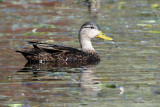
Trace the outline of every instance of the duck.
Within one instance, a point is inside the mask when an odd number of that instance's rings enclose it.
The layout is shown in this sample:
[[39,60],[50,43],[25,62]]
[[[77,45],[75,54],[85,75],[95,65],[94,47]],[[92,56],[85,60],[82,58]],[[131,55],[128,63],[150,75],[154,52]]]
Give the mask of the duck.
[[15,51],[21,53],[28,61],[29,62],[43,63],[47,62],[58,63],[63,63],[67,62],[72,63],[83,63],[87,64],[92,63],[99,62],[101,58],[100,57],[93,47],[92,44],[91,40],[94,38],[100,38],[105,40],[109,40],[113,41],[113,39],[111,37],[107,36],[101,31],[99,27],[96,23],[92,21],[87,21],[89,22],[85,22],[81,27],[78,34],[79,41],[81,49],[71,48],[73,47],[68,47],[60,45],[50,44],[46,43],[42,43],[33,41],[29,41],[27,42],[33,45],[33,48],[25,48]]

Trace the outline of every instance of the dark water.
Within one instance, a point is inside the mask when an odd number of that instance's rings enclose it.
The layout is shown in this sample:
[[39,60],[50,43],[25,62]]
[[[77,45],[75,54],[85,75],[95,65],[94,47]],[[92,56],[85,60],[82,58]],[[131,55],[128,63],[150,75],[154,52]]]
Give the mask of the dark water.
[[[12,1],[8,0],[0,0],[0,82],[0,106],[21,107],[39,107],[68,106],[72,107],[79,106],[95,107],[100,106],[104,107],[108,106],[117,107],[158,107],[160,99],[160,54],[160,31],[159,27],[160,23],[160,2],[157,0],[98,0],[90,2],[85,2],[85,0],[16,0]],[[98,65],[91,65],[80,67],[62,67],[60,66],[56,67],[51,64],[43,64],[25,65],[27,62],[22,55],[14,52],[17,49],[31,46],[26,41],[49,41],[58,44],[72,47],[79,48],[79,44],[77,36],[79,28],[82,24],[90,19],[95,20],[99,25],[102,31],[116,40],[114,44],[110,42],[96,39],[93,40],[94,47],[101,56],[102,60]]]

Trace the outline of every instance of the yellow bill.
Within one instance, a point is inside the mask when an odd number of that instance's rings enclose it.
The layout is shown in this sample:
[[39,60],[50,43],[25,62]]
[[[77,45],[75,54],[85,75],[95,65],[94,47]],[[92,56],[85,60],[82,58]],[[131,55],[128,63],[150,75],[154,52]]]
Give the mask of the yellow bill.
[[113,39],[109,37],[102,33],[102,31],[100,31],[100,34],[95,37],[107,40],[113,40]]

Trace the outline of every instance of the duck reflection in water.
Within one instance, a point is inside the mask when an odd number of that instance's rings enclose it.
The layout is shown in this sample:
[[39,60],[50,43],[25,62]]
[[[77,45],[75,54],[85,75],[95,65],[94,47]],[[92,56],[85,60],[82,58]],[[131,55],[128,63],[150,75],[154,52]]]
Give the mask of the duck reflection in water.
[[[75,67],[75,65],[67,67],[67,66],[62,67],[62,65],[55,65],[51,63],[27,63],[24,67],[23,69],[19,70],[17,75],[22,76],[24,82],[25,81],[34,81],[40,82],[47,81],[51,82],[52,80],[53,84],[53,87],[57,88],[61,88],[66,87],[72,88],[73,86],[79,90],[80,90],[81,95],[93,96],[97,96],[100,90],[101,90],[101,86],[99,85],[98,84],[102,83],[100,82],[100,78],[95,76],[93,71],[96,64],[92,65],[88,65],[84,67]],[[63,87],[61,84],[57,85],[60,82],[64,82],[64,83]],[[54,86],[55,84],[55,82],[57,87]],[[23,74],[23,75],[20,74],[24,73]],[[62,94],[63,96],[63,91]]]
[[94,20],[101,14],[101,10],[100,12],[101,8],[101,0],[86,0],[87,6],[88,6],[88,10],[90,15],[90,18]]

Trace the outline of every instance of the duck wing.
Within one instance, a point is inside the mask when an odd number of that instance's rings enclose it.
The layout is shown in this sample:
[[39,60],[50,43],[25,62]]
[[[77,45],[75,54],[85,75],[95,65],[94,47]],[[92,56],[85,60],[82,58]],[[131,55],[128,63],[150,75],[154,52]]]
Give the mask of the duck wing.
[[48,44],[46,43],[32,42],[29,41],[29,43],[33,45],[34,49],[38,49],[42,51],[44,51],[48,53],[63,53],[68,52],[66,53],[70,52],[68,53],[75,53],[73,54],[77,53],[86,54],[84,52],[75,48],[68,47],[60,45]]
[[44,43],[32,42],[28,42],[33,45],[34,48],[28,49],[22,49],[15,52],[19,52],[22,53],[23,56],[30,62],[53,62],[57,63],[68,62],[74,63],[77,62],[83,65],[83,64],[88,63],[92,63],[96,61],[99,61],[100,59],[99,55],[95,53],[96,54],[88,54],[82,51],[75,48],[67,47],[59,45],[50,44]]
[[87,54],[84,52],[80,50],[74,48],[62,46],[60,45],[49,44],[45,43],[33,42],[28,42],[33,45],[33,48],[29,49],[22,49],[15,52],[19,52],[22,53],[23,56],[30,62],[41,62],[39,61],[46,62],[75,62],[82,61],[87,59],[88,54]]

